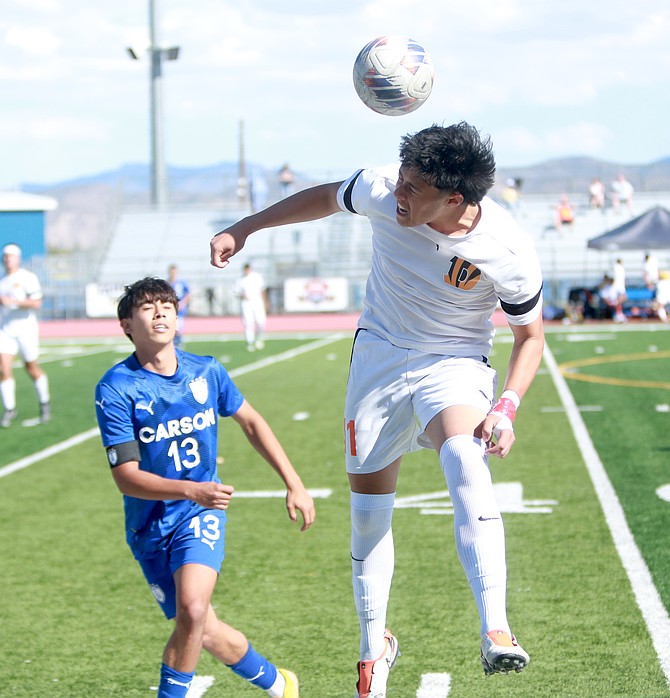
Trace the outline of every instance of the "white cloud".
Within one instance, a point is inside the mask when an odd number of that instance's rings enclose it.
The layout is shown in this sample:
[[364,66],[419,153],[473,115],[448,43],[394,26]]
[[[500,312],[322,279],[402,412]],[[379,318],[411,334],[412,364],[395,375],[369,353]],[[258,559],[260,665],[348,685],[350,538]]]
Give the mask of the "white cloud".
[[9,46],[18,48],[26,54],[37,56],[47,56],[56,52],[62,43],[61,39],[46,27],[32,26],[11,26],[5,34],[5,43]]
[[[285,6],[273,0],[248,0],[242,4],[227,0],[161,0],[159,24],[162,46],[181,46],[180,60],[164,64],[165,141],[168,161],[204,165],[237,155],[237,122],[246,120],[249,156],[272,168],[288,158],[296,169],[315,171],[357,167],[359,161],[395,156],[400,135],[428,124],[468,120],[494,136],[499,162],[526,163],[563,155],[592,154],[612,160],[650,160],[670,155],[670,133],[662,116],[670,112],[670,12],[667,0],[622,0],[564,0],[560,4],[523,0],[470,0],[466,3],[435,3],[429,8],[418,0],[297,0]],[[38,161],[20,157],[36,137],[54,140],[49,152],[60,163],[87,162],[86,138],[99,144],[95,162],[118,166],[120,157],[146,158],[149,80],[147,0],[117,0],[113,3],[92,3],[88,0],[6,0],[0,20],[0,90],[4,98],[0,126],[0,148],[18,153],[7,168],[20,178],[39,181]],[[388,33],[408,35],[423,43],[437,66],[434,94],[416,114],[398,119],[378,118],[361,105],[352,88],[351,69],[355,55],[372,37]],[[128,45],[140,50],[140,61],[131,61],[126,53]]]
[[28,115],[20,113],[12,117],[0,116],[0,138],[12,139],[17,138],[27,138],[32,142],[41,140],[48,141],[60,139],[88,142],[92,140],[104,140],[100,124],[74,116],[73,117]]
[[532,156],[540,151],[543,155],[543,159],[547,159],[578,155],[601,156],[605,154],[614,137],[610,130],[600,124],[585,122],[579,122],[558,127],[533,129],[519,127],[515,128],[504,128],[496,132],[494,143],[498,161],[513,165],[539,161]]

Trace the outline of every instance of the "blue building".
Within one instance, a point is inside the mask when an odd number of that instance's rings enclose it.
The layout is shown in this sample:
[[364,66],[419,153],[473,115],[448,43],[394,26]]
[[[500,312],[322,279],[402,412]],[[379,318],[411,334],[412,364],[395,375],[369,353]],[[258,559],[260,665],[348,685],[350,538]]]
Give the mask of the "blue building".
[[45,215],[47,211],[54,210],[57,206],[57,201],[51,197],[36,195],[18,191],[14,192],[0,192],[0,250],[6,243],[16,243],[22,248],[24,262],[34,256],[45,256],[47,251],[45,228]]

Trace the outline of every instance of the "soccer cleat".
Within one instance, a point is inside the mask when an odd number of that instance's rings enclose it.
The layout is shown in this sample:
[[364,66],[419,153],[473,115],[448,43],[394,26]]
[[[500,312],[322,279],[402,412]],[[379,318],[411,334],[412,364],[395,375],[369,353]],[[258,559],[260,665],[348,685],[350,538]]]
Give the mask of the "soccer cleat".
[[282,698],[299,698],[299,683],[296,675],[292,672],[288,670],[279,668],[278,671],[284,678],[286,682]]
[[511,671],[519,672],[530,663],[530,657],[518,644],[515,637],[502,630],[494,630],[484,634],[481,645],[481,662],[486,675],[497,673],[505,674]]
[[39,416],[40,423],[44,424],[50,421],[50,404],[47,402],[40,404],[40,418]]
[[12,409],[10,410],[5,410],[5,411],[0,422],[0,427],[5,428],[9,427],[16,417],[17,415],[17,409]]
[[358,671],[359,677],[356,687],[357,691],[356,698],[386,698],[386,686],[390,669],[394,666],[399,655],[399,646],[397,640],[387,628],[384,634],[386,645],[385,650],[377,660],[371,661],[362,661],[358,663]]

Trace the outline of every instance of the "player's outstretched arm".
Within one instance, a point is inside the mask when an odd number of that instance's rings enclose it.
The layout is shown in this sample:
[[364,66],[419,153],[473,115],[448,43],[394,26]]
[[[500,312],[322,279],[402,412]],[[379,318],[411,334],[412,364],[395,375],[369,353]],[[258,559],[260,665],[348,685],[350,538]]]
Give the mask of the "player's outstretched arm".
[[112,474],[119,490],[125,495],[147,500],[171,500],[188,499],[208,508],[226,510],[235,490],[232,486],[214,482],[197,482],[164,478],[158,475],[141,470],[137,461],[128,461],[112,468]]
[[307,491],[280,443],[263,417],[245,400],[240,408],[232,417],[239,424],[252,446],[273,468],[280,475],[286,486],[287,490],[286,505],[289,516],[292,521],[297,521],[297,510],[302,514],[303,522],[301,531],[307,530],[315,520],[315,509],[313,500]]
[[[519,326],[510,325],[514,339],[513,346],[508,366],[504,389],[501,398],[484,420],[482,427],[482,439],[489,444],[487,454],[505,458],[512,447],[515,439],[513,428],[514,417],[518,403],[525,394],[532,382],[542,359],[544,344],[543,320],[541,316],[530,324]],[[511,391],[516,395],[515,404],[506,402],[505,391]],[[491,440],[495,437],[495,443]]]
[[340,211],[337,201],[337,192],[342,182],[335,182],[306,189],[286,198],[259,212],[246,217],[214,236],[210,242],[211,264],[216,267],[223,268],[228,265],[230,259],[244,247],[247,237],[258,230],[319,219]]

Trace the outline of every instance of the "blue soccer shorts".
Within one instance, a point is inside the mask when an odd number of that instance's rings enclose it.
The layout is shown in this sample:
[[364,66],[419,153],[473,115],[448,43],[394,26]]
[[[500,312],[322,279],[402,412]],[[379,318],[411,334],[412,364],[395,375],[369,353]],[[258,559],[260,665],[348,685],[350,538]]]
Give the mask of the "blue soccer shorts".
[[207,509],[182,521],[167,539],[165,546],[157,550],[155,555],[138,560],[151,591],[168,619],[176,617],[176,589],[174,579],[175,572],[185,564],[199,564],[212,568],[219,574],[225,554],[224,550],[226,514],[223,510]]

